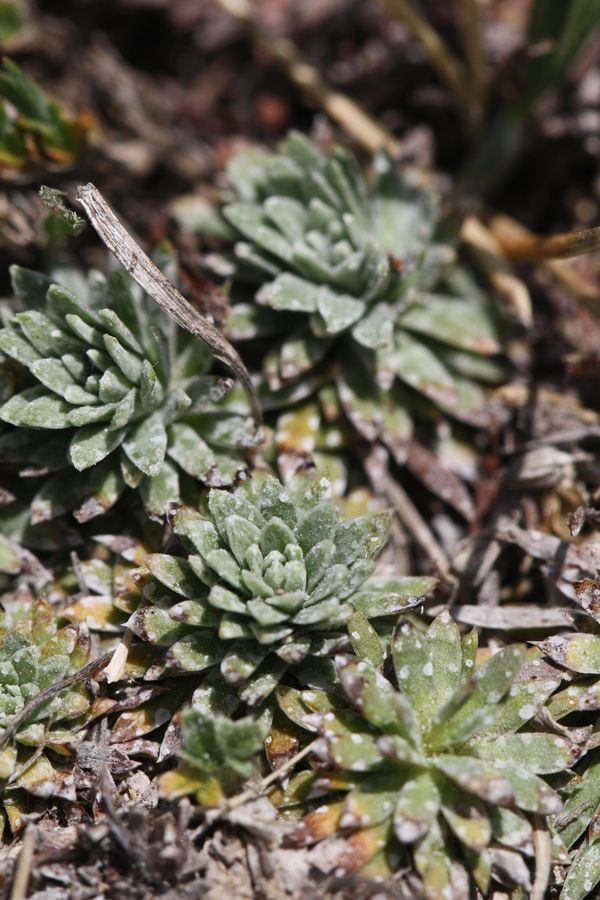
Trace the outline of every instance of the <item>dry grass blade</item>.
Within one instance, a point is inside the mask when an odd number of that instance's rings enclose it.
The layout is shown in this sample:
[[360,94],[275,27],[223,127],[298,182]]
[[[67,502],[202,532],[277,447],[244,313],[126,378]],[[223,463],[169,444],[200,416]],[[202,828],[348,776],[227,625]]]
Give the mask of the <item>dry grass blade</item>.
[[221,7],[244,26],[255,43],[269,53],[286,73],[292,82],[317,106],[338,123],[356,140],[370,152],[385,149],[395,156],[399,155],[401,148],[400,142],[386,129],[350,98],[344,94],[333,89],[322,77],[316,69],[304,61],[298,49],[293,42],[268,30],[258,22],[255,15],[246,0],[218,0]]
[[537,263],[550,260],[571,258],[600,250],[600,227],[549,236],[538,236],[503,216],[496,216],[491,223],[491,227],[506,256],[512,261]]
[[367,474],[375,491],[385,497],[398,516],[400,522],[436,567],[440,575],[449,583],[455,583],[455,579],[451,572],[451,568],[449,559],[406,492],[390,475],[387,466],[387,460],[385,452],[381,447],[375,447],[367,456],[364,463]]
[[177,324],[203,341],[217,358],[231,369],[241,381],[249,397],[253,416],[258,427],[257,442],[261,437],[262,411],[249,373],[237,352],[216,327],[198,312],[168,280],[133,239],[118,219],[93,183],[78,187],[77,197],[85,210],[92,225],[102,240],[121,264],[137,282]]
[[460,9],[460,19],[466,55],[469,67],[470,78],[469,83],[473,104],[473,110],[478,121],[482,119],[486,90],[485,56],[483,44],[478,0],[456,0],[457,5]]
[[25,831],[20,851],[15,868],[15,873],[10,894],[10,900],[25,900],[28,892],[28,888],[30,877],[37,831],[33,825],[29,825]]
[[505,299],[508,309],[517,321],[527,328],[532,326],[533,316],[530,294],[524,283],[514,274],[508,261],[504,258],[501,246],[492,232],[476,216],[470,216],[464,221],[461,231],[461,239],[469,248],[474,255],[477,263],[498,293]]
[[411,5],[407,0],[379,0],[389,13],[407,25],[415,37],[421,44],[428,55],[432,65],[436,70],[441,78],[453,92],[458,100],[468,108],[470,104],[470,95],[467,85],[467,74],[461,62],[449,49],[438,34],[431,26]]
[[552,855],[552,847],[550,833],[546,821],[542,818],[536,815],[533,836],[535,855],[535,861],[536,865],[535,878],[531,893],[531,900],[543,900],[547,895],[547,890],[549,883],[551,871]]
[[312,751],[317,741],[312,741],[296,754],[290,758],[281,766],[263,778],[257,786],[249,788],[229,799],[226,803],[227,810],[231,810],[236,808],[264,793],[267,788],[274,784],[281,778],[291,772],[294,767]]

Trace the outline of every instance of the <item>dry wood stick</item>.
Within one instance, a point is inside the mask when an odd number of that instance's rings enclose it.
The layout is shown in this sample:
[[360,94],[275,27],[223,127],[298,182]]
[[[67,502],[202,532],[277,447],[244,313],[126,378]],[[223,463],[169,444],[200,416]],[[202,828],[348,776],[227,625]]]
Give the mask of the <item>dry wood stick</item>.
[[262,410],[249,373],[237,352],[218,329],[195,309],[169,281],[126,230],[96,187],[92,183],[78,187],[77,196],[94,228],[104,243],[125,269],[143,289],[177,324],[197,337],[209,347],[214,356],[230,368],[240,380],[247,392],[258,431],[256,441],[261,440]]

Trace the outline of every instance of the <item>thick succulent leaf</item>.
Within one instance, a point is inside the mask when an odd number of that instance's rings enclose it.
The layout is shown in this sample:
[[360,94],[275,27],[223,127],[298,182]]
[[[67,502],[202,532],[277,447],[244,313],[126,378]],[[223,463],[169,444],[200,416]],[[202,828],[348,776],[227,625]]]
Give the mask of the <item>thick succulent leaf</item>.
[[352,791],[346,796],[343,814],[339,824],[341,828],[371,827],[391,818],[394,812],[399,791],[402,787],[406,779],[406,774],[392,773],[392,774],[368,776]]
[[349,657],[338,664],[338,672],[341,684],[348,698],[355,706],[360,714],[380,731],[386,734],[399,735],[417,748],[420,744],[419,730],[414,713],[406,698],[396,692],[388,680],[367,662]]
[[[354,772],[365,772],[380,768],[384,758],[377,746],[376,738],[372,735],[356,730],[335,734],[328,740],[328,754],[336,766]],[[326,722],[325,736],[328,736],[330,722]]]
[[497,328],[489,304],[484,304],[477,300],[456,298],[431,294],[416,293],[400,319],[402,326],[412,331],[425,335],[462,350],[480,354],[492,355],[500,352],[501,346],[496,336]]
[[492,834],[492,830],[485,806],[450,784],[445,784],[441,791],[441,807],[444,817],[451,829],[462,844],[475,851],[481,851],[489,844]]
[[123,450],[136,467],[152,478],[158,475],[164,462],[167,444],[167,436],[161,413],[157,411],[128,430],[127,436],[123,442]]
[[0,409],[0,417],[3,421],[16,426],[50,429],[61,429],[69,426],[68,415],[72,407],[61,398],[53,394],[49,394],[43,387],[33,387],[11,397]]
[[355,608],[348,624],[348,630],[353,649],[358,657],[367,661],[376,667],[381,665],[386,655],[380,639],[375,630],[370,624],[367,618]]
[[374,226],[376,236],[385,249],[403,261],[408,261],[431,241],[437,218],[437,203],[433,190],[410,184],[407,177],[402,174],[397,163],[384,153],[380,153],[375,157],[374,166],[375,175],[374,194],[372,205]]
[[600,636],[583,633],[571,633],[573,634],[553,635],[539,644],[540,649],[549,657],[556,662],[576,672],[584,674],[600,674]]
[[179,670],[190,672],[201,671],[219,662],[226,650],[213,634],[195,633],[178,640],[169,650],[167,654],[167,662]]
[[570,866],[560,896],[560,900],[581,900],[592,895],[594,889],[600,881],[600,840],[592,842],[585,840]]
[[205,594],[205,588],[197,579],[187,561],[167,554],[149,554],[144,561],[148,569],[157,580],[175,593],[190,599],[194,599]]
[[[511,807],[517,805],[521,806],[521,797],[517,796],[512,784],[504,775],[504,767],[498,769],[488,762],[467,756],[454,756],[446,754],[438,754],[432,760],[432,764],[462,789],[494,805]],[[544,786],[550,794],[554,793],[545,784]]]
[[431,689],[434,699],[433,715],[443,707],[460,687],[461,676],[462,651],[460,634],[456,624],[448,612],[444,611],[434,620],[427,630],[426,639],[429,645],[429,654],[432,668],[431,681]]
[[[317,302],[320,290],[311,282],[290,273],[283,273],[270,283],[265,285],[258,293],[256,298],[259,303],[263,303],[277,310],[282,310],[293,312],[311,313],[317,311]],[[229,319],[227,327],[231,328],[231,323]]]
[[400,843],[414,843],[428,833],[436,819],[440,808],[440,797],[438,788],[429,772],[425,771],[407,778],[406,782],[398,794],[394,814],[394,831]]
[[408,577],[403,577],[379,582],[375,580],[370,583],[367,589],[357,592],[351,599],[352,605],[368,619],[395,614],[418,605],[437,583],[437,579],[429,577],[416,578]]
[[454,898],[456,894],[454,889],[452,873],[453,862],[449,855],[441,830],[437,822],[434,822],[428,832],[415,848],[414,855],[415,866],[423,881],[425,896],[430,897],[434,900],[444,900],[448,897]]
[[111,430],[110,426],[100,425],[87,425],[78,429],[72,438],[69,447],[69,458],[73,466],[79,471],[89,468],[99,462],[121,445],[126,435],[126,429]]
[[551,734],[528,732],[528,733],[501,735],[482,741],[474,741],[471,745],[479,757],[493,761],[505,760],[523,768],[539,774],[557,773],[569,768],[576,763],[581,753],[581,748],[563,737]]
[[167,452],[169,457],[175,461],[186,473],[195,478],[201,479],[207,476],[216,464],[215,454],[211,449],[202,439],[195,429],[183,423],[174,423],[169,428],[168,434],[169,438]]
[[494,655],[482,666],[476,670],[471,681],[466,683],[436,716],[436,721],[431,729],[428,740],[432,748],[439,749],[447,748],[464,742],[479,731],[491,726],[499,710],[497,705],[510,688],[513,681],[524,660],[524,651],[520,645],[504,648]]
[[600,759],[596,758],[588,767],[581,777],[568,791],[563,812],[555,822],[555,827],[566,848],[570,849],[586,830],[595,814],[600,802]]

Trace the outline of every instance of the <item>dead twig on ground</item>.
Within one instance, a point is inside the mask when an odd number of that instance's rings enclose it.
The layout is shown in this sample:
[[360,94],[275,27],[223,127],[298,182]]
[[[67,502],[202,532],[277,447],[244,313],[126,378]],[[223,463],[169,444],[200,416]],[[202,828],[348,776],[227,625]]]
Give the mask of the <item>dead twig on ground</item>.
[[78,187],[77,198],[82,205],[92,225],[104,243],[125,269],[143,289],[177,324],[197,337],[210,348],[215,357],[231,369],[239,379],[246,390],[257,427],[256,443],[262,439],[262,410],[251,377],[238,353],[214,325],[197,311],[169,281],[135,241],[118,219],[102,195],[92,183]]

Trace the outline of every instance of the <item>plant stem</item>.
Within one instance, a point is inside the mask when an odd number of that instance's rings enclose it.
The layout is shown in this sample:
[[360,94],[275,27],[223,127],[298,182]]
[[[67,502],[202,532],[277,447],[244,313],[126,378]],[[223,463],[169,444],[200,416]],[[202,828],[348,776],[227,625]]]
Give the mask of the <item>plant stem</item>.
[[282,777],[286,775],[293,769],[295,765],[309,754],[314,747],[317,741],[313,740],[300,751],[288,760],[281,766],[262,779],[258,786],[249,788],[237,795],[229,799],[226,804],[227,810],[232,810],[254,798],[263,794],[268,787],[275,783]]

